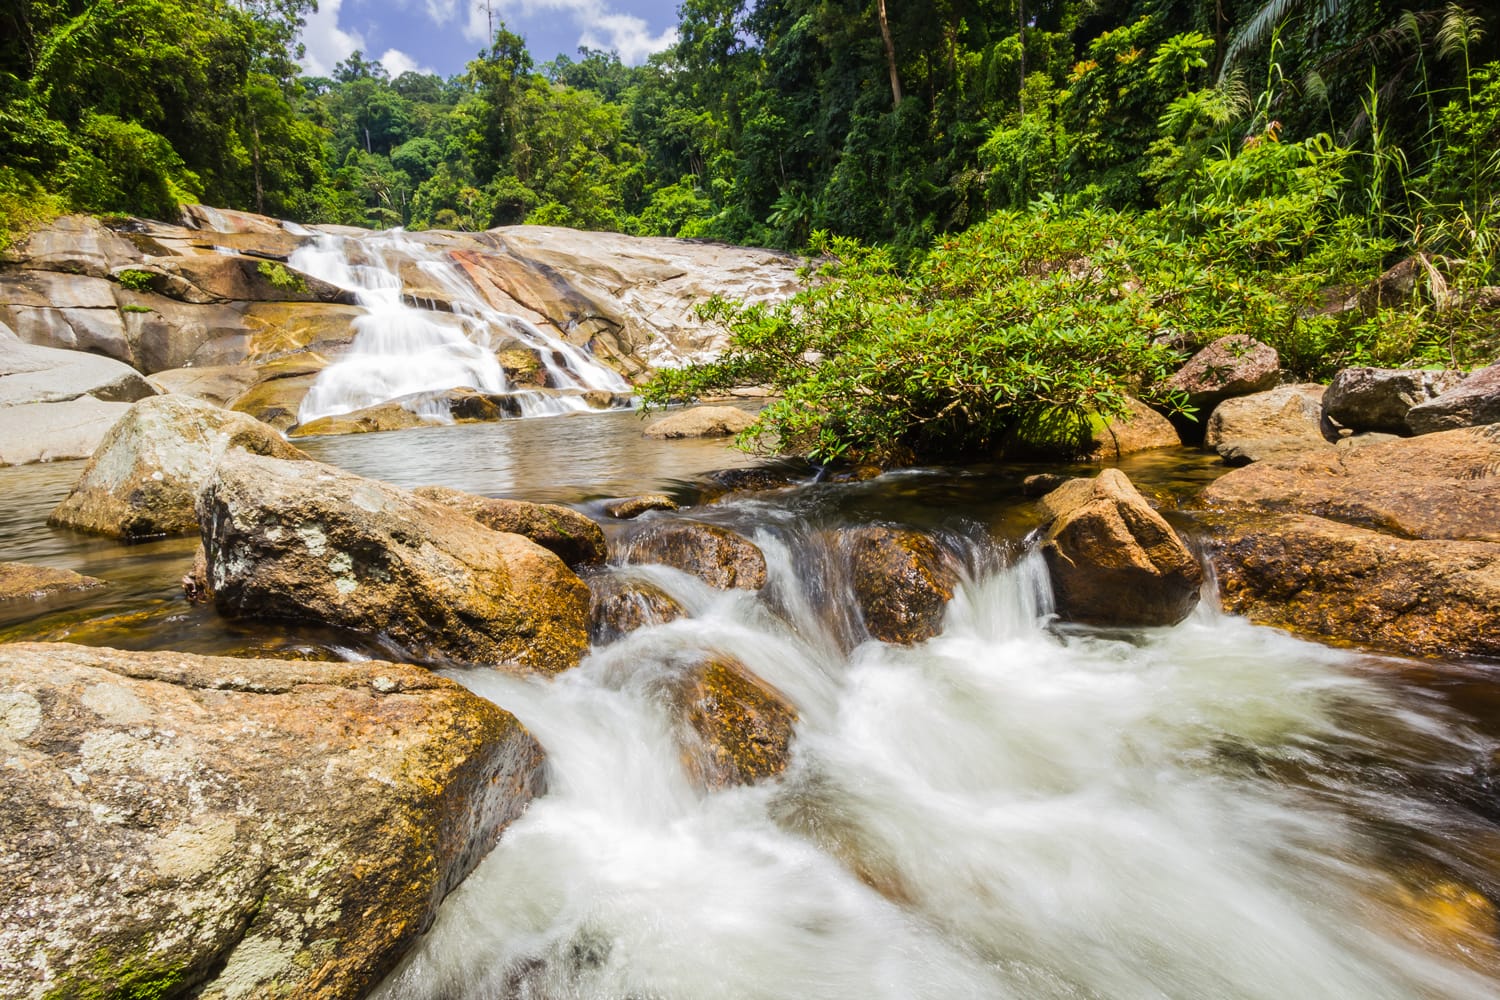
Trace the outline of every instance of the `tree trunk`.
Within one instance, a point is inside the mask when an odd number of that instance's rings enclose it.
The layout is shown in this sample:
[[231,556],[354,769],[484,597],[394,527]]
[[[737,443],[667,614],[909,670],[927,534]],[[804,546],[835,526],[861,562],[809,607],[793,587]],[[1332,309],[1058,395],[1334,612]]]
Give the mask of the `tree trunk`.
[[877,6],[879,23],[883,40],[888,66],[894,104],[898,108],[903,98],[902,91],[898,70],[895,51],[887,17],[885,0],[878,0]]

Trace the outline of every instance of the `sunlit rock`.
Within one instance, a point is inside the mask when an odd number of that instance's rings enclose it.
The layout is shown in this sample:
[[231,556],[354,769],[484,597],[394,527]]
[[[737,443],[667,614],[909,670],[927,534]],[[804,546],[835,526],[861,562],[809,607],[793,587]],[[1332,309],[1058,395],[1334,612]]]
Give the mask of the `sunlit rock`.
[[736,659],[716,655],[694,663],[679,673],[671,685],[670,697],[683,727],[680,737],[684,765],[694,783],[707,790],[750,784],[781,774],[787,768],[797,712],[787,699]]
[[1214,408],[1207,422],[1204,440],[1205,447],[1213,449],[1229,464],[1241,465],[1275,456],[1328,447],[1332,436],[1331,429],[1326,434],[1323,413],[1324,386],[1315,384],[1283,385],[1264,392],[1227,399]]
[[855,528],[841,535],[840,543],[848,555],[853,594],[866,630],[883,642],[910,644],[924,641],[939,633],[947,604],[952,598],[959,578],[952,559],[930,538],[916,531],[878,526]]
[[1407,432],[1407,414],[1413,407],[1428,401],[1457,385],[1464,378],[1460,372],[1358,367],[1340,370],[1332,380],[1323,399],[1323,415],[1337,426],[1358,432],[1367,431],[1401,434]]
[[1461,382],[1432,399],[1414,406],[1406,415],[1406,426],[1415,434],[1423,435],[1463,427],[1500,423],[1500,363],[1476,371]]
[[757,590],[766,583],[767,571],[764,555],[752,542],[725,528],[693,521],[655,521],[628,540],[623,549],[624,561],[632,563],[654,563],[670,566],[698,577],[715,588]]
[[478,496],[447,487],[431,486],[414,489],[415,495],[438,503],[472,518],[491,530],[521,535],[554,553],[570,567],[603,563],[607,557],[607,547],[602,528],[588,517],[566,506]]
[[600,573],[587,578],[591,594],[590,609],[590,638],[593,643],[603,645],[613,642],[640,628],[663,624],[684,616],[686,612],[679,603],[659,587],[644,581],[630,579],[614,573]]
[[1168,390],[1185,394],[1188,404],[1203,414],[1210,413],[1219,403],[1228,398],[1269,390],[1276,385],[1280,375],[1280,358],[1275,349],[1246,335],[1230,335],[1216,340],[1193,356],[1165,385]]
[[6,776],[0,791],[0,992],[5,997],[364,997],[431,922],[442,899],[478,864],[543,786],[543,753],[534,739],[506,711],[423,669],[380,662],[330,664],[128,652],[69,645],[0,645],[0,742],[6,746]]

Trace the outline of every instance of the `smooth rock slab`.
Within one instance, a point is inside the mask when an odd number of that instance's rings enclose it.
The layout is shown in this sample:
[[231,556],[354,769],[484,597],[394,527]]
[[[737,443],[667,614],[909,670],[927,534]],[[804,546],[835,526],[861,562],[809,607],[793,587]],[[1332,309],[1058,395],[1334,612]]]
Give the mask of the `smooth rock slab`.
[[0,562],[0,621],[23,618],[65,602],[74,597],[106,585],[105,581],[66,570],[20,562]]
[[1410,538],[1438,538],[1500,542],[1500,425],[1441,432],[1408,439],[1393,438],[1365,444],[1357,437],[1337,448],[1268,459],[1233,471],[1215,481],[1201,495],[1206,505],[1224,511],[1309,514]]
[[199,496],[198,513],[206,555],[206,579],[219,611],[228,616],[317,622],[385,636],[421,661],[482,663],[554,673],[576,665],[587,648],[588,589],[557,556],[520,535],[493,531],[461,513],[408,492],[319,463],[283,461],[239,452],[226,456]]
[[1410,654],[1460,658],[1476,656],[1500,657],[1500,545],[1492,542],[1405,539],[1323,518],[1309,516],[1217,515],[1204,519],[1212,540],[1210,551],[1225,609],[1264,624],[1287,628],[1323,641],[1334,638],[1378,646]]
[[0,417],[6,417],[4,408],[21,404],[67,402],[87,396],[105,402],[133,402],[158,393],[138,371],[115,359],[77,351],[27,344],[11,336],[0,335]]
[[130,404],[103,402],[89,395],[68,402],[26,404],[0,409],[0,466],[90,458],[108,433],[130,409]]
[[76,485],[49,517],[48,524],[128,540],[196,533],[198,526],[194,503],[198,492],[223,456],[234,448],[291,460],[302,460],[308,457],[284,441],[274,430],[248,417],[190,397],[169,395],[152,397],[134,404],[105,436]]
[[1047,517],[1041,547],[1051,577],[1057,611],[1062,620],[1104,627],[1172,626],[1185,618],[1196,606],[1202,575],[1196,557],[1118,469],[1105,469],[1097,478],[1071,480],[1039,501]]
[[17,1000],[69,997],[198,997],[215,1000],[293,997],[338,1000],[364,997],[432,920],[438,903],[475,867],[543,785],[543,751],[511,715],[422,669],[385,663],[335,664],[126,652],[61,644],[0,645],[0,995]]

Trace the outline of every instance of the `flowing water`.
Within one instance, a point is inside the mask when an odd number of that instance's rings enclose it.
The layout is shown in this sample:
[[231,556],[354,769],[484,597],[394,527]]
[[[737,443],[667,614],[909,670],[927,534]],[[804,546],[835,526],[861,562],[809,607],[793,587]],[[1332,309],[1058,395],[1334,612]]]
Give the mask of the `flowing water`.
[[[1316,645],[1224,615],[1208,602],[1179,627],[1111,634],[1055,626],[1044,569],[1023,543],[1036,518],[1020,487],[1025,467],[900,472],[860,484],[813,483],[777,493],[737,496],[687,513],[750,534],[767,554],[771,580],[760,594],[718,592],[666,567],[611,567],[663,587],[691,616],[630,634],[553,680],[527,680],[480,668],[448,673],[518,716],[548,749],[548,788],[442,908],[436,924],[377,994],[385,1000],[811,998],[1476,998],[1500,995],[1495,899],[1500,898],[1500,810],[1493,783],[1500,722],[1495,669],[1479,664],[1430,664]],[[715,444],[643,442],[633,415],[605,414],[308,441],[320,458],[405,485],[434,481],[481,492],[572,503],[597,515],[600,497],[663,489],[692,500],[692,476],[733,456]],[[170,594],[191,545],[121,548],[38,526],[77,468],[0,469],[0,483],[18,502],[0,520],[5,558],[27,557],[126,580],[116,605],[148,614],[145,627],[95,625],[91,640],[214,651],[297,646],[309,655],[360,656],[380,652],[371,638],[227,626]],[[799,712],[791,767],[780,781],[702,795],[684,773],[663,680],[702,652],[733,655],[786,695]],[[878,521],[933,530],[967,568],[939,637],[912,649],[859,641],[833,556],[840,528]],[[1124,463],[1130,477],[1170,507],[1221,471],[1208,460],[1163,453]],[[10,639],[75,628],[108,610],[101,605],[9,628]],[[611,525],[613,543],[635,527]]]
[[[590,390],[627,395],[631,387],[619,374],[597,362],[584,351],[522,319],[491,308],[450,259],[395,230],[354,239],[326,233],[294,253],[288,262],[295,268],[353,293],[367,313],[355,321],[356,335],[349,349],[320,374],[300,405],[299,423],[340,415],[399,398],[414,413],[437,422],[449,422],[452,416],[444,393],[460,386],[513,397],[523,416],[544,416],[589,409],[581,394]],[[511,385],[495,354],[508,345],[535,352],[552,393]],[[402,263],[416,267],[443,291],[446,310],[433,308],[438,303],[414,301],[401,276]]]

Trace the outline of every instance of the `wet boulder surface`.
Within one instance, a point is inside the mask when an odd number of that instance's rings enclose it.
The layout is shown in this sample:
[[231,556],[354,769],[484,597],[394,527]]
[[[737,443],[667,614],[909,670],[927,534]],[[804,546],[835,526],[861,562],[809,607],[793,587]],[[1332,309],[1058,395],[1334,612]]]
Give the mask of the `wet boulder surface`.
[[543,752],[510,714],[423,669],[386,663],[332,664],[131,652],[58,644],[0,645],[0,745],[7,763],[0,808],[0,995],[21,1000],[68,997],[355,998],[366,995],[432,921],[439,903],[479,862],[543,786]]
[[682,666],[669,684],[668,697],[680,724],[679,740],[683,763],[691,781],[702,790],[710,791],[767,780],[784,772],[790,760],[790,748],[798,716],[795,707],[780,693],[733,656],[711,655]]
[[764,555],[754,543],[727,528],[700,522],[684,520],[652,522],[628,539],[623,546],[624,560],[628,563],[660,564],[672,567],[697,577],[716,589],[736,589],[759,590],[767,581],[767,569]]
[[603,563],[607,557],[608,549],[602,528],[590,518],[566,506],[479,496],[447,487],[429,486],[412,490],[414,495],[440,504],[472,518],[492,530],[521,535],[554,553],[572,568]]
[[875,638],[887,643],[910,644],[921,642],[939,634],[948,602],[953,598],[959,578],[954,561],[929,537],[913,530],[884,526],[865,526],[843,533],[839,542],[848,559],[851,589],[865,629]]

